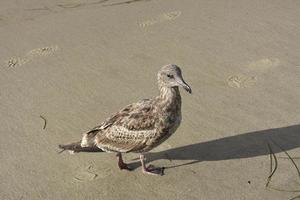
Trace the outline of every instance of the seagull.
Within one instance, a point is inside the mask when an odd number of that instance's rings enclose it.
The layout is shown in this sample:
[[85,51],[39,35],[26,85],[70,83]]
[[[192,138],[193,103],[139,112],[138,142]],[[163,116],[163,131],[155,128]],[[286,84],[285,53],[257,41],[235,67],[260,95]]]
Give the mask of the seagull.
[[182,118],[181,113],[181,97],[179,87],[181,87],[191,94],[192,92],[191,88],[183,79],[180,67],[174,64],[168,64],[160,69],[157,75],[158,81],[159,95],[150,99],[144,99],[135,103],[129,104],[118,112],[112,115],[99,125],[95,127],[91,130],[83,134],[82,139],[78,142],[65,145],[59,145],[62,151],[67,150],[72,152],[89,151],[94,151],[115,152],[118,159],[118,166],[120,169],[131,170],[131,168],[123,161],[122,154],[132,152],[140,154],[140,160],[143,173],[154,175],[163,175],[163,168],[155,167],[151,165],[146,166],[145,161],[145,153],[151,150],[161,144],[173,134],[179,126]]

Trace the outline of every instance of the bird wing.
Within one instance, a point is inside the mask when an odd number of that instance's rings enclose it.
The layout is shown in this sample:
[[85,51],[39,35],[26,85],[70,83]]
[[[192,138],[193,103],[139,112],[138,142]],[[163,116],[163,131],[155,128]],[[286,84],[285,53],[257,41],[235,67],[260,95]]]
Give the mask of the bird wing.
[[98,131],[96,138],[96,145],[100,148],[106,151],[114,151],[121,152],[138,151],[142,149],[147,145],[147,141],[151,140],[155,136],[156,132],[155,125],[158,120],[153,102],[153,100],[146,99],[127,106],[107,119],[100,125],[94,128],[91,132]]

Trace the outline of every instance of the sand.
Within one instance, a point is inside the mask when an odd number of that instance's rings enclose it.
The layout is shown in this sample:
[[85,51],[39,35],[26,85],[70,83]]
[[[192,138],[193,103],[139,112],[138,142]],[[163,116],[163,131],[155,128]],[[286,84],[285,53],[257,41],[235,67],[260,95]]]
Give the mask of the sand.
[[[142,199],[288,199],[300,194],[293,192],[282,192],[265,188],[270,166],[269,155],[266,143],[272,139],[293,156],[300,156],[300,28],[299,23],[300,5],[298,1],[257,0],[253,1],[144,0],[49,0],[45,1],[31,0],[25,1],[0,1],[0,64],[0,137],[0,200],[101,199],[115,200]],[[58,154],[57,144],[77,141],[82,133],[97,125],[112,113],[128,104],[157,94],[156,75],[161,66],[172,62],[182,67],[185,80],[193,89],[192,96],[182,90],[183,121],[180,127],[172,137],[148,155],[148,161],[155,165],[167,167],[163,177],[143,175],[137,160],[138,154],[128,154],[124,158],[136,168],[133,172],[119,171],[113,154],[100,153]],[[300,190],[300,184],[297,172],[289,160],[278,158],[279,166],[270,186],[288,190]],[[277,157],[286,155],[273,145]],[[44,130],[44,121],[41,116],[48,122]]]

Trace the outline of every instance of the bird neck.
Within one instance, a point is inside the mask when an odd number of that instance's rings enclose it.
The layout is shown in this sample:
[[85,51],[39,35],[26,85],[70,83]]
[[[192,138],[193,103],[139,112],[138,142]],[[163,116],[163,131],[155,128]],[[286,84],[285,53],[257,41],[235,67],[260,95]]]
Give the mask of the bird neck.
[[179,109],[181,108],[181,98],[180,94],[179,89],[178,87],[160,87],[160,93],[158,97],[161,105],[166,109],[169,110],[170,108],[174,108]]

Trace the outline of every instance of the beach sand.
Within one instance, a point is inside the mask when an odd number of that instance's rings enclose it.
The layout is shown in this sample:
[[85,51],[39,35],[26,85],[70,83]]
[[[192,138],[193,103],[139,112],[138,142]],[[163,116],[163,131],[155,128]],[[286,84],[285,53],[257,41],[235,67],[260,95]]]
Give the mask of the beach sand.
[[[267,142],[271,143],[273,150],[279,158],[286,155],[270,141],[275,141],[292,156],[300,156],[300,25],[300,2],[291,0],[240,1],[158,0],[62,0],[48,1],[29,0],[25,1],[0,1],[0,8],[0,137],[0,199],[6,200],[101,199],[115,200],[138,199],[276,199],[280,200],[292,198],[300,193],[279,191],[265,187],[270,171],[270,163]],[[192,96],[182,90],[182,124],[174,135],[148,155],[148,161],[155,165],[166,167],[165,176],[151,176],[142,174],[136,154],[125,155],[125,160],[137,168],[133,172],[119,171],[114,154],[100,153],[82,153],[70,155],[66,152],[59,154],[58,145],[79,140],[82,133],[99,124],[107,117],[129,103],[157,95],[156,75],[160,67],[172,62],[182,68],[184,78],[193,90]],[[300,190],[300,184],[297,172],[289,160],[278,158],[278,169],[269,185],[284,190]],[[300,160],[294,160],[300,166]]]

